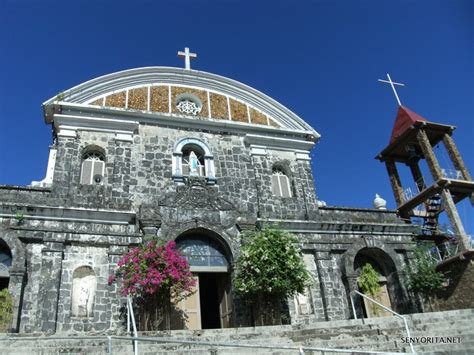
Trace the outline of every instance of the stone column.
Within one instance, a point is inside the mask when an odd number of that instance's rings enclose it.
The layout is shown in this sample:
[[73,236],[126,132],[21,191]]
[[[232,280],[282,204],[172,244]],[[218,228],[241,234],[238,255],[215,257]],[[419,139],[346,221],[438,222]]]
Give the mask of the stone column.
[[182,168],[182,153],[180,152],[173,152],[172,165],[172,178],[174,182],[178,183],[178,185],[180,185],[184,184],[184,180]]
[[452,138],[449,134],[445,134],[443,138],[443,142],[446,148],[452,162],[456,170],[458,170],[461,172],[464,179],[469,181],[472,180],[472,179],[457,148]]
[[436,181],[442,178],[442,174],[440,166],[434,153],[426,132],[422,129],[420,129],[417,134],[417,139],[424,156],[427,162],[430,171],[433,177],[434,181]]
[[323,268],[322,264],[322,260],[327,260],[329,253],[325,252],[315,252],[315,262],[318,284],[319,288],[315,288],[315,296],[313,306],[316,315],[322,320],[327,321],[329,320],[327,300],[326,292],[325,279],[326,274]]
[[330,251],[318,251],[316,254],[316,261],[318,276],[320,280],[321,292],[324,302],[326,320],[339,320],[346,319],[349,312],[346,296],[346,289],[343,284],[342,276],[340,271],[338,258],[340,255],[331,253]]
[[[472,181],[472,178],[469,173],[459,152],[452,138],[449,134],[445,134],[443,138],[443,142],[456,170],[460,171],[465,181]],[[474,206],[474,192],[469,199]]]
[[26,270],[24,268],[22,269],[15,268],[10,270],[9,274],[10,276],[9,285],[8,289],[13,298],[13,317],[11,325],[11,332],[17,332],[19,331],[21,311],[21,302],[23,295],[23,291],[25,280],[25,274]]
[[443,201],[445,210],[453,227],[455,230],[456,237],[459,244],[460,251],[470,250],[470,244],[469,239],[467,236],[455,205],[450,192],[448,188],[444,188],[441,192],[441,194]]
[[41,331],[50,333],[54,333],[56,331],[57,321],[58,299],[61,280],[63,253],[63,243],[47,242],[42,252],[41,276],[40,287],[38,295],[38,319]]
[[316,218],[318,209],[315,189],[314,182],[311,169],[311,161],[304,157],[299,157],[297,153],[298,178],[300,182],[297,187],[298,191],[298,195],[303,197],[303,200],[305,209],[306,219],[312,219]]
[[[352,291],[356,291],[358,290],[357,281],[358,278],[356,274],[347,274],[346,277],[347,285],[349,289],[348,300],[350,307],[350,313],[352,316],[352,318],[356,318],[353,316],[357,315],[357,318],[362,318],[364,317],[362,309],[362,298],[358,295],[354,295],[353,296]],[[351,297],[354,302],[354,306],[356,310],[356,315],[352,309]]]
[[[120,280],[116,280],[111,284],[107,286],[106,291],[107,297],[110,301],[107,311],[105,312],[106,320],[109,324],[108,329],[112,331],[123,327],[123,320],[120,319],[121,308],[126,306],[126,297],[122,296],[120,292]],[[112,275],[116,270],[118,262],[123,255],[127,250],[127,246],[110,245],[108,252],[108,274]]]
[[396,164],[393,160],[387,160],[385,163],[394,195],[395,199],[397,203],[397,206],[400,206],[404,201],[403,195],[403,191],[397,169]]

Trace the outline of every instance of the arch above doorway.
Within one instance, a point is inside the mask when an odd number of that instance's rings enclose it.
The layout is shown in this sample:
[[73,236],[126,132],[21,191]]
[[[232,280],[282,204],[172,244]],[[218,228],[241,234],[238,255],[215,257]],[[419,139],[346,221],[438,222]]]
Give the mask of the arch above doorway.
[[228,272],[232,264],[232,251],[225,239],[215,232],[204,228],[196,228],[187,231],[179,235],[175,240],[178,248],[188,260],[191,267],[191,271],[196,272]]
[[353,269],[357,275],[359,274],[361,269],[366,263],[370,263],[378,273],[382,276],[386,277],[390,276],[394,272],[396,272],[396,267],[394,262],[390,256],[383,250],[379,248],[371,247],[367,247],[359,250],[354,258],[353,265]]
[[[377,271],[380,276],[381,292],[384,294],[379,296],[384,298],[383,302],[380,298],[381,303],[399,313],[405,313],[408,300],[406,290],[402,282],[402,276],[403,264],[401,259],[393,249],[387,248],[381,241],[374,238],[373,242],[369,245],[363,240],[352,245],[350,249],[345,253],[343,261],[343,270],[344,274],[343,278],[348,298],[354,290],[359,290],[358,278],[364,265],[368,263]],[[357,313],[359,317],[363,317],[365,312],[367,316],[374,316],[367,313],[368,305],[365,300],[354,299]]]
[[195,293],[176,305],[186,316],[185,326],[189,329],[206,329],[231,327],[233,323],[233,306],[231,280],[232,253],[230,247],[222,237],[215,232],[202,228],[194,228],[179,235],[176,239],[176,246],[188,260],[192,272],[196,280]]

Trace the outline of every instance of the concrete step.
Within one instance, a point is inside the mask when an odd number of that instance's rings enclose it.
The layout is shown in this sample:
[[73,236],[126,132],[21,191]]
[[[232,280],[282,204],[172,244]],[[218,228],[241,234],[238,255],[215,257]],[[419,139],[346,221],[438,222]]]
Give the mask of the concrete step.
[[[406,336],[402,321],[396,317],[381,317],[361,320],[346,320],[293,325],[219,329],[193,331],[185,330],[166,332],[142,332],[139,336],[152,336],[177,339],[246,344],[260,344],[280,346],[297,346],[301,344],[327,348],[347,348],[365,350],[394,351],[410,351],[408,344],[402,343],[402,337]],[[408,321],[412,336],[462,336],[462,344],[416,345],[420,351],[432,352],[436,350],[474,353],[474,345],[470,341],[474,336],[472,321],[474,317],[474,309],[407,315]],[[23,334],[0,336],[0,354],[50,355],[55,354],[105,354],[108,342],[104,336],[85,340],[74,336],[63,339],[54,339],[44,335],[29,338]],[[285,354],[292,353],[284,350],[229,348],[213,346],[140,343],[141,354],[209,354],[211,349],[217,349],[217,354]],[[114,340],[114,354],[131,354],[133,344],[128,340]]]
[[417,353],[424,354],[428,353],[435,354],[454,354],[452,353],[461,354],[466,354],[472,355],[474,352],[474,339],[469,341],[465,341],[459,344],[441,344],[419,345],[415,345],[415,349]]

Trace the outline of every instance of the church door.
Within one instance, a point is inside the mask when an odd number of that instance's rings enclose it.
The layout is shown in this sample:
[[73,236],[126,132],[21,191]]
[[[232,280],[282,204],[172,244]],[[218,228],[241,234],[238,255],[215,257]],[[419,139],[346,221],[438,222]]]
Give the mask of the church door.
[[199,291],[199,279],[197,275],[193,275],[196,282],[195,290],[196,292],[187,298],[181,301],[176,305],[178,309],[182,311],[184,315],[184,326],[186,329],[190,329],[194,330],[201,329],[201,313]]
[[233,326],[233,312],[231,290],[231,279],[229,269],[229,253],[225,251],[228,250],[218,238],[204,233],[200,230],[193,230],[177,238],[177,245],[181,252],[187,259],[190,265],[190,269],[197,281],[196,286],[196,292],[178,305],[176,305],[182,312],[186,329],[208,329],[225,328]]
[[232,326],[232,304],[230,278],[227,273],[219,273],[206,272],[202,273],[195,273],[196,284],[195,293],[175,306],[184,313],[184,325],[186,329],[194,330],[205,329],[227,328]]
[[[364,298],[364,304],[366,312],[368,318],[377,317],[383,317],[392,316],[392,313],[391,313],[376,305],[372,302]],[[378,294],[373,297],[376,301],[389,308],[392,309],[386,282],[381,280],[380,285],[380,290]]]
[[222,274],[218,281],[218,288],[219,310],[221,328],[228,328],[233,326],[232,320],[233,312],[233,306],[231,290],[231,286],[230,279],[228,274]]

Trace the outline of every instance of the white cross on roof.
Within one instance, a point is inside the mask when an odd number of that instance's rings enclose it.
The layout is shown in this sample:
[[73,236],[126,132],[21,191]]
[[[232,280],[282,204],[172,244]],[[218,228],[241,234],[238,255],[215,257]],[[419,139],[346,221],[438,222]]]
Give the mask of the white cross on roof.
[[183,51],[178,51],[178,56],[181,57],[185,58],[185,68],[186,70],[190,70],[191,69],[190,62],[191,58],[197,58],[197,54],[195,53],[191,53],[188,47],[185,47],[184,53]]
[[399,105],[400,106],[402,106],[401,102],[398,96],[397,92],[395,88],[395,85],[401,86],[405,86],[405,84],[401,83],[393,82],[389,74],[387,73],[388,82],[387,80],[378,79],[379,82],[388,83],[391,85],[393,91]]

